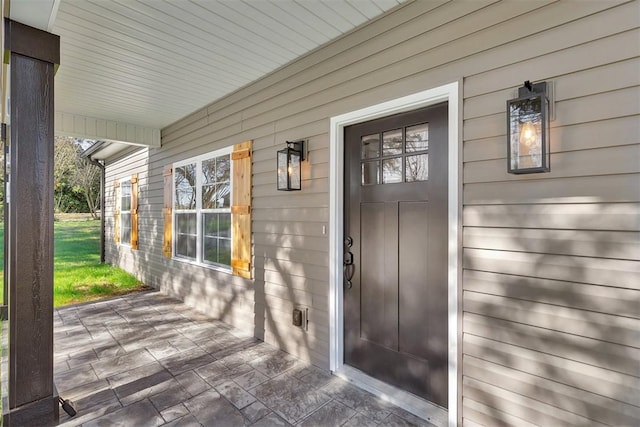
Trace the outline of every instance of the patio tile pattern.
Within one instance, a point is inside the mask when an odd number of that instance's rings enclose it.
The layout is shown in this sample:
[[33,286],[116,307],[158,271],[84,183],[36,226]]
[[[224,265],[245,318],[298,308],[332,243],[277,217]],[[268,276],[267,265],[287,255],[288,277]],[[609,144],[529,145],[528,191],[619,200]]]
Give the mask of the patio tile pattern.
[[61,425],[68,426],[308,426],[373,426],[378,425],[427,426],[431,424],[336,377],[252,337],[246,337],[230,326],[191,309],[178,300],[167,297],[158,292],[146,292],[103,301],[61,308],[55,311],[54,342],[55,382],[61,396],[76,403],[78,415],[70,419],[61,409]]

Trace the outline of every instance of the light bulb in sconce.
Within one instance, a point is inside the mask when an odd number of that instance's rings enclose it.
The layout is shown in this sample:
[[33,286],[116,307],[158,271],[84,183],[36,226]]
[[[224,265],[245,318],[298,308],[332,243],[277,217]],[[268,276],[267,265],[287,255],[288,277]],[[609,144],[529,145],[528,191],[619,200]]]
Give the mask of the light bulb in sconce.
[[539,132],[534,123],[530,122],[525,122],[522,126],[520,133],[520,143],[525,145],[530,148],[532,145],[536,145],[539,137]]

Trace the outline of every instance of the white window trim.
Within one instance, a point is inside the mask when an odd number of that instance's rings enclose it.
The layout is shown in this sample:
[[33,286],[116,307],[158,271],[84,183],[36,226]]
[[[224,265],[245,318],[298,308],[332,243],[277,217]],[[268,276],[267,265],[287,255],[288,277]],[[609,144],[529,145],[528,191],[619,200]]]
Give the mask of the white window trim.
[[459,112],[461,104],[459,92],[461,80],[445,85],[330,118],[330,217],[329,221],[330,233],[330,370],[338,375],[356,383],[372,392],[425,418],[425,406],[411,399],[395,398],[396,390],[390,393],[378,385],[379,381],[360,373],[344,364],[343,281],[342,265],[343,253],[343,233],[344,217],[343,213],[344,179],[344,127],[351,125],[448,101],[448,163],[449,168],[448,209],[448,325],[449,329],[448,346],[448,409],[446,414],[439,413],[450,426],[457,425],[458,407],[458,297],[460,243],[459,239],[460,219],[460,200],[459,153],[460,149]]
[[[120,234],[119,239],[119,243],[121,246],[130,247],[131,245],[131,229],[132,231],[131,222],[131,208],[127,210],[126,211],[122,209],[122,194],[123,184],[128,183],[131,187],[131,192],[129,195],[129,206],[131,207],[132,197],[132,193],[133,189],[131,185],[131,179],[123,179],[119,181],[118,203],[119,213],[119,232]],[[123,233],[124,229],[123,224],[123,214],[129,214],[130,221],[129,222],[130,226],[129,228],[130,232],[128,241],[124,243],[123,237]]]
[[[209,262],[202,259],[202,213],[219,212],[229,212],[232,216],[231,209],[202,209],[202,201],[198,193],[202,185],[201,166],[202,162],[213,158],[225,155],[231,156],[234,147],[231,146],[186,159],[173,163],[172,170],[172,260],[227,273],[233,272],[231,266],[226,266]],[[179,212],[192,212],[196,214],[196,259],[177,256],[176,245],[176,229],[177,225],[175,203],[175,169],[196,162],[196,210],[182,210]],[[230,181],[231,189],[233,189],[233,162],[230,157]],[[230,206],[233,206],[233,190],[230,195]],[[231,236],[231,251],[233,251],[233,234]]]

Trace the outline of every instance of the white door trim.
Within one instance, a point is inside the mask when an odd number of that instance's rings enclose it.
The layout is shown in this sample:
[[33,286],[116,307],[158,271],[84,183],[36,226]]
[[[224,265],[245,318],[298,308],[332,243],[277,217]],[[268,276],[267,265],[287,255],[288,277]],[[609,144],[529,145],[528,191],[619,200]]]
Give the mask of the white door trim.
[[450,426],[457,425],[458,365],[458,299],[459,257],[459,123],[459,81],[333,117],[330,121],[330,221],[330,370],[336,373],[344,366],[343,307],[343,277],[342,268],[343,246],[344,128],[350,125],[447,101],[448,105],[448,174],[448,220],[449,224],[448,239],[448,309],[449,347],[448,364],[449,368],[448,383],[448,422]]

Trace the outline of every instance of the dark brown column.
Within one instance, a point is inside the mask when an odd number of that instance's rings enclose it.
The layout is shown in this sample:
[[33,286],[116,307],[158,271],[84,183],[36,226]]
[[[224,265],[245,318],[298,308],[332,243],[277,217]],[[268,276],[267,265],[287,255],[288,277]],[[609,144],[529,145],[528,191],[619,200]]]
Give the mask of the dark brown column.
[[9,197],[8,201],[9,217],[6,229],[8,235],[9,323],[9,410],[4,419],[8,425],[53,425],[58,421],[58,400],[53,381],[53,183],[54,105],[54,70],[59,61],[59,37],[49,33],[9,20],[5,20],[5,52],[10,54],[10,115],[9,148],[10,154]]

